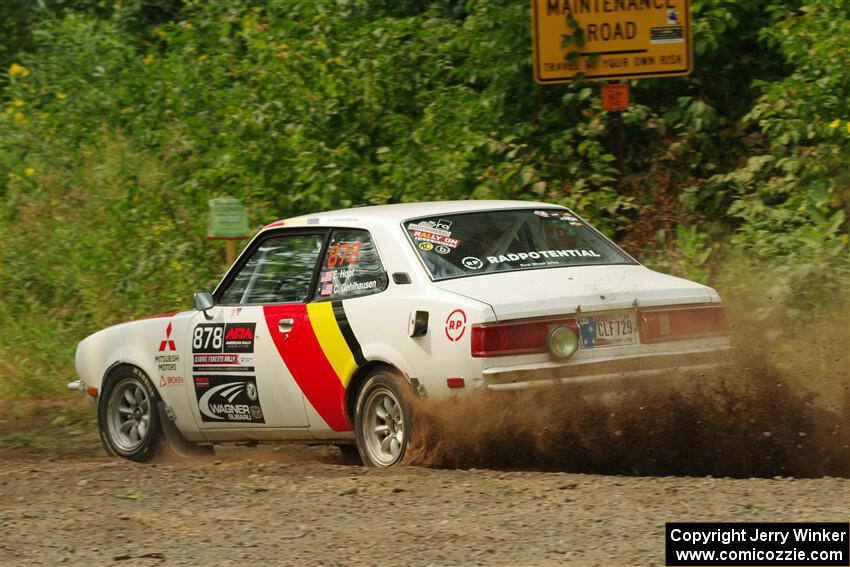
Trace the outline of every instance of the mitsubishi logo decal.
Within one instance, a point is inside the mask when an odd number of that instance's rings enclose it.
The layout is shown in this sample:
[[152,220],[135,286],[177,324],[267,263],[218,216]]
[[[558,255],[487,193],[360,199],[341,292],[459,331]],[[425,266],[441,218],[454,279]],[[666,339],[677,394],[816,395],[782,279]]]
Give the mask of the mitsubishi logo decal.
[[170,337],[172,330],[172,325],[170,321],[166,329],[166,336],[165,340],[161,341],[158,351],[162,352],[166,350],[172,351],[176,351],[175,341],[170,339]]

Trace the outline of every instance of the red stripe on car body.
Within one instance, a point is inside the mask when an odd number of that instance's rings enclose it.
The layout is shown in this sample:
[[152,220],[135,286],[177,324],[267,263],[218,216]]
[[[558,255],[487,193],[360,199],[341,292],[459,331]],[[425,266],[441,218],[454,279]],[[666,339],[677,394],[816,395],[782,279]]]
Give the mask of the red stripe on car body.
[[130,322],[150,319],[163,318],[168,318],[172,317],[178,313],[176,312],[172,312],[170,313],[165,313],[159,314],[140,317],[136,319],[131,320]]
[[[307,316],[306,305],[289,305],[264,306],[263,311],[271,336],[284,363],[308,401],[333,431],[350,431],[352,427],[345,412],[345,391],[334,369],[326,357],[323,351]],[[282,333],[279,329],[280,319],[294,319],[294,325],[288,333]]]

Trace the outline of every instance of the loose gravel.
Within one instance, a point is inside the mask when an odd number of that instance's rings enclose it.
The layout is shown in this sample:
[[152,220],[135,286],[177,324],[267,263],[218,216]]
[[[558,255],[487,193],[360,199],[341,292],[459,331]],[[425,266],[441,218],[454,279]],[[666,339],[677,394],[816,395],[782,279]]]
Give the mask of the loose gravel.
[[236,448],[209,460],[143,465],[95,456],[3,455],[0,477],[0,563],[7,565],[392,565],[664,565],[664,523],[670,521],[848,521],[850,479],[638,477],[489,470],[444,470],[405,466],[380,471],[349,464],[331,448],[314,448],[296,452]]

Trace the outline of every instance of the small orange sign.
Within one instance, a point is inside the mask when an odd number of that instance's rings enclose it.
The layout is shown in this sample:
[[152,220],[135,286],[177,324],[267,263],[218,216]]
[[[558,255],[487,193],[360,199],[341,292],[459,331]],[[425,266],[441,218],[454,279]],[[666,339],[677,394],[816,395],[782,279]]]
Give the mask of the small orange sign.
[[629,85],[624,83],[603,84],[601,91],[602,96],[603,110],[608,111],[622,111],[628,109],[629,103]]

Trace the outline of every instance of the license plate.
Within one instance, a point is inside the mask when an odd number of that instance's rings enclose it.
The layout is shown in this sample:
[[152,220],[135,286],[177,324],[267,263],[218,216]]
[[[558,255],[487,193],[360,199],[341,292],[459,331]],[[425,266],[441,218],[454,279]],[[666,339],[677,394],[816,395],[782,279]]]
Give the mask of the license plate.
[[579,317],[577,321],[580,327],[581,343],[583,348],[591,348],[637,344],[638,338],[636,327],[636,318],[633,310],[608,313],[585,317]]

